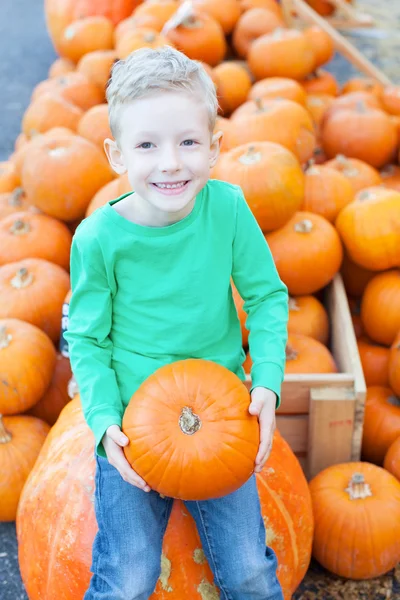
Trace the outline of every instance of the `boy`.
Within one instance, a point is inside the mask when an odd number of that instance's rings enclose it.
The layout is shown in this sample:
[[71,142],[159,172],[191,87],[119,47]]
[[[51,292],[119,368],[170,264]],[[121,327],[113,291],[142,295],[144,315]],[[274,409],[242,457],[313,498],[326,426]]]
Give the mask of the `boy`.
[[[84,600],[147,600],[154,590],[160,571],[161,547],[173,500],[159,495],[131,469],[122,451],[128,441],[120,428],[125,407],[140,384],[161,365],[186,358],[204,358],[222,364],[243,379],[241,331],[231,292],[231,277],[244,298],[253,367],[250,412],[259,416],[261,440],[254,471],[260,472],[270,451],[284,367],[287,317],[287,290],[278,275],[265,240],[238,187],[209,178],[210,169],[217,162],[221,134],[213,134],[217,110],[216,88],[201,66],[169,46],[156,50],[142,49],[115,64],[107,91],[110,124],[115,140],[106,139],[105,148],[110,164],[119,175],[127,173],[133,192],[106,204],[78,227],[74,239],[71,256],[72,297],[67,338],[73,370],[79,386],[85,418],[95,435],[97,468],[95,507],[99,530],[93,546],[92,579]],[[243,487],[224,498],[185,503],[196,522],[204,550],[223,600],[282,600],[282,591],[276,577],[277,562],[274,552],[265,546],[265,533],[254,474]]]

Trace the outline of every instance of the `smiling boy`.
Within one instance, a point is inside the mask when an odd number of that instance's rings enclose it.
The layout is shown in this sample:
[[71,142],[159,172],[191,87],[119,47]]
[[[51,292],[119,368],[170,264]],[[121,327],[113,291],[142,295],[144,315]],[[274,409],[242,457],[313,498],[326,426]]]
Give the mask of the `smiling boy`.
[[[238,187],[208,177],[218,158],[221,134],[213,134],[218,106],[213,83],[201,65],[168,46],[157,50],[141,49],[114,65],[107,92],[110,123],[114,138],[104,141],[109,162],[118,175],[126,173],[134,191],[108,203],[79,225],[74,237],[71,255],[72,297],[67,338],[72,367],[79,386],[84,415],[96,439],[96,484],[95,507],[99,530],[93,546],[92,579],[84,600],[146,600],[153,592],[159,576],[162,541],[174,500],[160,496],[131,468],[122,451],[128,441],[120,428],[125,407],[140,384],[161,365],[188,358],[201,358],[220,363],[244,380],[241,330],[232,296],[231,279],[245,301],[250,351],[253,363],[250,413],[258,415],[261,439],[254,472],[259,472],[269,456],[284,370],[287,318],[287,290],[278,275],[264,237]],[[282,600],[282,592],[276,576],[276,555],[265,543],[265,532],[254,474],[239,490],[222,498],[185,503],[196,522],[204,550],[223,600]],[[197,591],[188,589],[188,600],[196,599]]]

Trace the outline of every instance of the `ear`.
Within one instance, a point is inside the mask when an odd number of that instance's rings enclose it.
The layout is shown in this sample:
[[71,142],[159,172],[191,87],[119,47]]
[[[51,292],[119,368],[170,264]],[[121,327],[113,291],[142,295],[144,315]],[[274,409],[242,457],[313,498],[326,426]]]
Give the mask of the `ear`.
[[117,144],[114,140],[107,138],[104,142],[104,149],[107,156],[109,162],[113,170],[119,175],[123,175],[127,170],[124,161],[122,153]]
[[210,168],[214,167],[218,159],[220,152],[220,148],[222,140],[223,135],[222,131],[217,131],[212,137],[211,143],[210,146]]

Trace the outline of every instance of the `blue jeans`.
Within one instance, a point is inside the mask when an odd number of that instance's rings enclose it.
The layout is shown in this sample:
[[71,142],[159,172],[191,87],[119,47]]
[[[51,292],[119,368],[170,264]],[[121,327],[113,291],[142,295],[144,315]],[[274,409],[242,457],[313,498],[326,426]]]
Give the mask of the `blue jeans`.
[[[95,506],[99,530],[94,540],[92,556],[92,580],[83,600],[147,600],[153,592],[161,571],[161,556],[163,539],[172,507],[173,499],[162,497],[153,490],[147,493],[125,482],[117,470],[108,463],[107,459],[97,456]],[[254,474],[241,488],[225,497],[203,501],[186,501],[185,505],[195,521],[206,557],[214,576],[214,583],[219,588],[221,600],[283,600],[282,590],[276,576],[277,560],[274,552],[265,545],[265,531]]]

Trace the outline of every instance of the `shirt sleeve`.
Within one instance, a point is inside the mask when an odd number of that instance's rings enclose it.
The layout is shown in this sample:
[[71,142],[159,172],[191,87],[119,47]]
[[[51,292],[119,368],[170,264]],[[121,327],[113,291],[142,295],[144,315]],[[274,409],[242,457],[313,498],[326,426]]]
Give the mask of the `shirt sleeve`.
[[109,336],[112,322],[112,300],[110,287],[108,283],[103,257],[97,242],[76,234],[73,239],[70,264],[72,297],[70,301],[68,330],[63,334],[69,345],[69,351],[72,370],[77,381],[85,420],[94,433],[97,453],[106,456],[101,441],[108,427],[114,424],[121,426],[123,413],[123,406],[114,370],[111,365],[112,355],[112,342]]
[[249,331],[249,349],[253,365],[251,371],[252,389],[258,386],[270,389],[277,395],[277,409],[280,404],[281,385],[284,377],[286,354],[288,311],[288,293],[286,285],[280,279],[271,253],[265,238],[239,187],[238,193],[235,234],[233,244],[233,262],[232,277],[236,287],[244,302],[243,308],[247,314],[246,326]]

